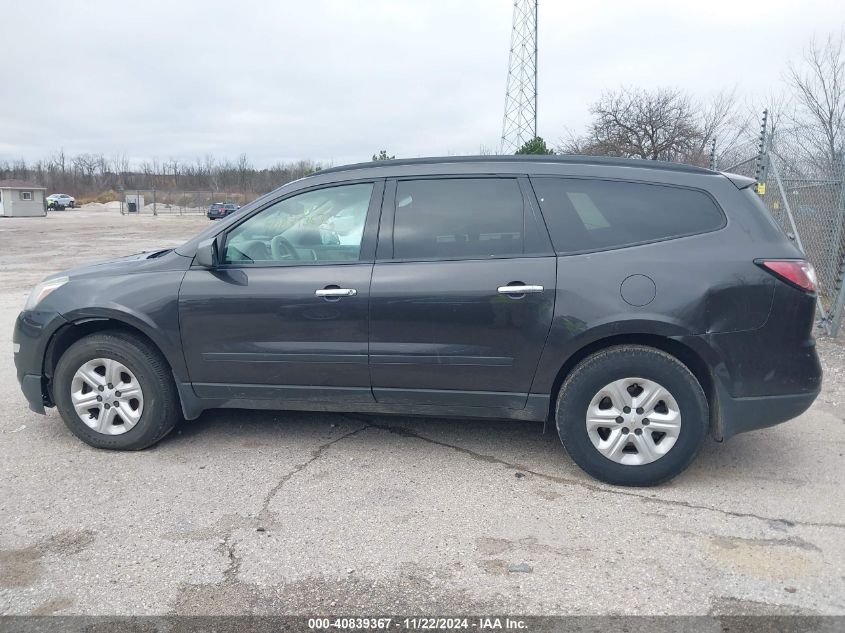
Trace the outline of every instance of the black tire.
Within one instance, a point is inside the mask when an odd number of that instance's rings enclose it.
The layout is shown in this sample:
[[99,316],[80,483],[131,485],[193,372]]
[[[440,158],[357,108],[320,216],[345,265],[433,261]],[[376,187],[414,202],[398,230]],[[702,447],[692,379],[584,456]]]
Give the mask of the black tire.
[[[581,361],[569,374],[560,389],[556,405],[556,420],[559,436],[573,460],[586,472],[597,479],[610,484],[628,486],[653,486],[671,479],[687,468],[701,447],[709,425],[709,409],[707,399],[697,379],[685,365],[669,354],[654,348],[638,345],[621,345],[603,349]],[[586,428],[586,415],[591,400],[606,384],[627,377],[638,377],[656,381],[671,393],[681,411],[682,422],[676,443],[662,457],[648,464],[636,465],[621,464],[603,455],[591,442]]]
[[[67,349],[61,357],[55,370],[53,394],[57,408],[68,428],[81,440],[93,447],[116,450],[140,450],[155,444],[170,432],[181,418],[180,402],[169,366],[158,350],[142,337],[121,331],[107,331],[82,338]],[[79,418],[71,403],[71,382],[76,371],[85,363],[96,358],[112,358],[124,364],[136,377],[144,395],[143,411],[136,425],[128,431],[119,435],[108,435],[97,432],[90,428]]]

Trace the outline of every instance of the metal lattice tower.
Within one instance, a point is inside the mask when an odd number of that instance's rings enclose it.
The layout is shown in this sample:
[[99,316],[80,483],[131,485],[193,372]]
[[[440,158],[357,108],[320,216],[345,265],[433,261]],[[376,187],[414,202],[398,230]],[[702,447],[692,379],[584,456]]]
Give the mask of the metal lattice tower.
[[501,154],[513,154],[526,142],[537,136],[537,26],[538,4],[537,0],[515,0],[514,5],[510,52],[501,147]]

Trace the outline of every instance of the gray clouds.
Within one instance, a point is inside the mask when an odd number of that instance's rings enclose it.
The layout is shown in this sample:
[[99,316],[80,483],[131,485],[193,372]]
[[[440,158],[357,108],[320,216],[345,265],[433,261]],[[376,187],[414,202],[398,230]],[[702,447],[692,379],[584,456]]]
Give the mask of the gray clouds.
[[[258,166],[281,160],[310,158],[340,163],[367,159],[381,147],[399,156],[478,152],[479,147],[497,148],[501,125],[512,3],[507,0],[395,1],[151,2],[59,2],[0,0],[4,29],[0,61],[5,95],[0,95],[0,159],[41,158],[60,147],[70,152],[124,153],[133,160],[174,157],[188,160],[208,154],[230,159],[244,152]],[[839,29],[845,19],[841,2],[818,0],[803,2],[574,2],[547,0],[540,2],[540,133],[554,143],[568,127],[579,129],[586,123],[588,106],[603,90],[629,84],[645,86],[674,85],[704,97],[721,89],[736,87],[740,96],[760,94],[779,82],[787,60],[797,58],[812,35]]]

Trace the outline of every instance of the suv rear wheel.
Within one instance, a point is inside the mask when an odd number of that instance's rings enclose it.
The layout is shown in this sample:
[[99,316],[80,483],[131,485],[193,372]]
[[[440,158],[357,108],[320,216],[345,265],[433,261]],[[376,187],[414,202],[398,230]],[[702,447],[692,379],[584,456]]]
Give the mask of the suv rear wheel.
[[585,359],[574,368],[561,387],[556,405],[556,421],[560,437],[573,459],[582,469],[599,480],[616,485],[643,486],[655,485],[676,476],[689,465],[697,453],[707,432],[709,413],[707,399],[698,381],[686,366],[674,357],[658,349],[637,345],[619,345],[602,350]]
[[57,408],[69,429],[78,437],[93,447],[120,450],[140,450],[157,442],[169,432],[181,418],[178,396],[168,365],[157,350],[143,338],[125,332],[105,332],[88,336],[71,345],[58,362],[55,373],[53,393]]

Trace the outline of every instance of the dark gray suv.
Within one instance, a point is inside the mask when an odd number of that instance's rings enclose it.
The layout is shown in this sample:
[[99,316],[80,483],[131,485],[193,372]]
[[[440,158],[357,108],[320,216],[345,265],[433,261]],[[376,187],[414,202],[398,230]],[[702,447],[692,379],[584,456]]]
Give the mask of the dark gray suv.
[[183,416],[189,420],[214,407],[372,412],[553,422],[573,459],[592,476],[614,484],[650,486],[678,474],[691,462],[707,434],[720,441],[738,433],[783,422],[807,410],[820,391],[821,371],[812,336],[816,298],[814,271],[761,205],[748,178],[688,166],[645,161],[570,157],[452,157],[362,164],[324,170],[264,196],[175,249],[141,254],[52,276],[36,287],[17,321],[14,337],[15,361],[24,394],[36,413],[55,405],[72,432],[95,448],[139,450],[161,440]]

